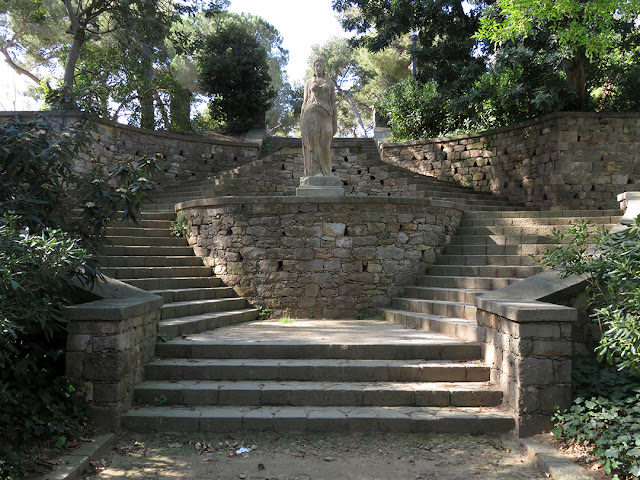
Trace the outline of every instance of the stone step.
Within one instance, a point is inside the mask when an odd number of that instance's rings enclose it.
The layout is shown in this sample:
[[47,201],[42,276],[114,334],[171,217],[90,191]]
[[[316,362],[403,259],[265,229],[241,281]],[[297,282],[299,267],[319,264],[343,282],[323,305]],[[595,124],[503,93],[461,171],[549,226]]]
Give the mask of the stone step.
[[392,309],[416,313],[432,314],[444,317],[449,317],[472,320],[476,319],[476,308],[473,304],[451,301],[428,300],[417,298],[392,298],[391,305]]
[[166,229],[161,229],[137,227],[115,226],[109,226],[106,230],[107,237],[131,236],[152,238],[159,237],[172,237],[171,233]]
[[137,223],[130,219],[125,220],[121,222],[115,222],[110,224],[109,226],[114,227],[145,228],[163,230],[167,231],[170,229],[172,220],[175,220],[175,214],[173,219],[150,219],[143,216]]
[[547,245],[554,244],[555,240],[551,236],[533,234],[531,235],[489,235],[485,234],[467,235],[459,234],[456,230],[456,234],[451,237],[451,245],[530,245]]
[[554,226],[567,227],[582,221],[588,221],[598,228],[607,227],[617,223],[617,217],[607,216],[600,216],[597,212],[593,212],[593,216],[585,217],[505,217],[482,218],[463,217],[460,224],[461,227],[476,227],[499,226],[523,226],[527,227],[536,226]]
[[516,265],[523,265],[527,266],[535,263],[531,256],[527,255],[469,255],[457,255],[445,254],[437,257],[437,265],[491,265],[495,266]]
[[338,433],[367,432],[425,433],[494,434],[511,432],[515,426],[513,416],[496,408],[491,409],[472,407],[444,408],[422,407],[272,407],[236,406],[230,407],[201,406],[197,407],[145,407],[132,410],[122,416],[122,427],[134,432],[228,432],[251,431],[314,432],[334,432]]
[[427,275],[418,277],[417,282],[417,286],[452,288],[464,288],[490,291],[505,287],[522,279],[520,278],[479,277],[473,276],[446,276]]
[[[618,217],[624,213],[619,210],[530,210],[524,209],[521,211],[505,212],[501,213],[491,212],[487,212],[476,214],[472,217],[477,219],[484,218],[542,218],[575,217],[588,217],[586,218],[606,216]],[[616,220],[612,220],[612,224],[618,221]]]
[[404,297],[432,300],[437,300],[453,302],[461,302],[469,304],[473,304],[476,296],[486,293],[486,290],[477,290],[461,288],[451,288],[419,286],[409,286],[404,288]]
[[238,405],[273,406],[378,406],[382,407],[409,406],[432,407],[493,407],[500,406],[502,402],[502,391],[492,387],[486,382],[448,383],[441,382],[433,383],[364,382],[246,381],[181,380],[177,381],[147,381],[135,388],[135,401],[139,404],[154,405],[154,399],[164,396],[168,405],[200,406],[205,405],[231,406]]
[[545,243],[547,244],[529,244],[507,245],[455,245],[451,244],[446,246],[444,250],[444,255],[495,255],[539,255],[556,244]]
[[[158,331],[170,341],[166,343],[160,343],[156,346],[156,350],[171,351],[171,340],[180,337],[199,333],[233,325],[252,321],[258,318],[259,311],[254,308],[242,308],[237,310],[230,310],[168,319],[159,321]],[[163,348],[166,344],[167,348]]]
[[396,324],[403,325],[419,330],[425,330],[442,333],[465,342],[474,342],[478,340],[478,332],[476,320],[458,318],[446,317],[438,315],[411,312],[404,310],[397,310],[385,309],[384,312],[386,320]]
[[141,289],[149,291],[157,291],[175,289],[210,288],[223,287],[223,282],[219,277],[211,276],[206,276],[202,277],[184,277],[158,278],[120,279],[124,282]]
[[481,212],[488,211],[503,212],[511,210],[516,211],[521,210],[523,207],[516,205],[509,205],[483,204],[479,204],[453,197],[445,197],[426,195],[421,192],[416,192],[415,196],[421,198],[430,198],[434,202],[438,202],[445,206],[453,206],[465,211]]
[[430,265],[427,272],[431,275],[442,276],[467,276],[511,278],[526,278],[538,272],[537,267],[531,266],[503,266],[481,265],[476,266],[470,265]]
[[557,226],[500,226],[491,225],[487,226],[467,227],[458,227],[456,230],[456,234],[461,236],[468,235],[502,235],[511,236],[536,235],[551,236],[554,232],[559,231],[561,227]]
[[165,211],[146,211],[143,207],[140,214],[142,219],[149,220],[163,220],[171,222],[171,221],[175,221],[176,217],[176,213],[173,209]]
[[162,320],[175,319],[182,317],[190,317],[217,312],[233,310],[240,310],[247,307],[247,301],[243,298],[214,298],[212,299],[185,301],[166,303],[162,306],[161,317]]
[[165,236],[153,237],[150,241],[150,237],[146,237],[135,235],[128,235],[124,236],[120,235],[110,235],[107,238],[107,242],[112,246],[141,246],[145,247],[174,246],[188,246],[187,240],[183,237],[169,236],[170,235]]
[[446,185],[434,185],[409,182],[409,190],[420,192],[424,192],[438,194],[434,196],[450,196],[468,201],[474,201],[485,204],[514,204],[504,197],[500,197],[492,195],[486,195],[470,190],[456,189]]
[[191,288],[175,289],[151,290],[149,292],[163,297],[165,304],[169,303],[221,298],[228,298],[235,297],[235,291],[230,287],[215,287],[211,288]]
[[203,276],[204,277],[212,275],[212,268],[203,266],[189,266],[185,267],[175,266],[169,267],[106,267],[101,269],[104,274],[120,280],[127,279],[154,278],[189,277]]
[[154,256],[150,254],[147,256],[99,256],[99,263],[105,267],[148,267],[199,266],[203,265],[202,259],[193,255],[185,256]]
[[162,256],[166,257],[173,256],[184,257],[189,256],[193,256],[193,248],[187,245],[181,246],[169,246],[125,245],[109,245],[100,248],[101,252],[106,256],[140,256],[144,255],[153,256]]
[[160,343],[156,346],[156,355],[160,358],[187,358],[191,359],[214,358],[244,358],[317,359],[406,360],[411,359],[434,360],[477,360],[481,358],[481,345],[476,343],[465,343],[443,335],[436,342],[436,334],[432,334],[434,339],[433,344],[401,344],[392,342],[371,344],[353,343],[354,344],[309,342],[286,340],[273,342],[260,342],[239,340],[235,341],[224,341],[206,337],[192,337],[172,340],[168,342]]
[[354,382],[485,382],[489,380],[490,372],[488,367],[477,362],[456,361],[390,360],[380,360],[306,359],[192,359],[170,358],[155,360],[145,365],[145,379],[150,380],[254,380],[259,381],[274,380],[283,381]]

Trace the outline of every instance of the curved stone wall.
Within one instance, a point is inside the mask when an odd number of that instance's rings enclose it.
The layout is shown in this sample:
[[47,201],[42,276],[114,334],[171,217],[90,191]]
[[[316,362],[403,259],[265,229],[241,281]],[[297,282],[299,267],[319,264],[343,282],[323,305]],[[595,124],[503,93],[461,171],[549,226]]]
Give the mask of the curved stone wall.
[[276,197],[220,197],[177,204],[177,210],[186,212],[191,224],[188,239],[196,252],[229,285],[253,303],[272,309],[275,314],[306,318],[311,313],[324,318],[356,318],[358,314],[375,315],[379,308],[389,306],[391,296],[400,294],[403,286],[414,283],[416,278],[450,240],[450,235],[460,222],[461,211],[453,208],[432,206],[428,200],[418,199],[363,197],[321,198]]
[[381,143],[383,160],[419,173],[493,193],[536,208],[559,209],[617,209],[616,195],[628,190],[637,190],[640,186],[640,113],[608,113],[562,112],[499,129],[466,135],[397,143]]

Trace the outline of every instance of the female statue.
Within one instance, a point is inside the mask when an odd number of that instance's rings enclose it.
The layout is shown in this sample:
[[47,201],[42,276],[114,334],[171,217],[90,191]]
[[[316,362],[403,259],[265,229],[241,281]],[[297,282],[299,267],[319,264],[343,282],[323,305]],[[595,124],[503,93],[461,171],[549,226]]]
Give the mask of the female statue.
[[314,76],[305,83],[304,98],[301,113],[301,131],[304,162],[304,175],[309,177],[316,176],[331,176],[331,141],[337,130],[337,112],[335,104],[335,86],[332,80],[325,76],[326,66],[324,59],[318,58],[313,63]]

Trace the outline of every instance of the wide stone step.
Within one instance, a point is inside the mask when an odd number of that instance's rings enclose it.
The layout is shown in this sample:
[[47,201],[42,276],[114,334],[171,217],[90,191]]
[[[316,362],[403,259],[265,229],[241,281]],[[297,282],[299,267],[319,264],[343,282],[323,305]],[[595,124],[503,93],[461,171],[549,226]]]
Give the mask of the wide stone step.
[[514,427],[513,416],[496,408],[492,409],[472,407],[447,408],[419,407],[269,407],[238,406],[230,407],[200,406],[196,407],[145,407],[132,410],[122,416],[122,427],[135,432],[228,432],[251,431],[314,432],[325,432],[348,433],[352,432],[445,433],[478,434],[510,432]]
[[154,399],[164,396],[168,405],[182,405],[191,406],[212,405],[225,406],[244,405],[267,406],[378,406],[463,407],[494,407],[502,404],[502,391],[491,387],[485,382],[449,383],[440,382],[436,383],[358,382],[311,382],[243,381],[181,380],[176,382],[164,381],[148,381],[135,388],[135,401],[139,404],[154,405]]
[[446,276],[427,275],[418,277],[416,285],[428,287],[459,288],[483,290],[491,291],[508,286],[521,280],[521,278],[505,278],[487,277],[465,276]]
[[537,226],[543,226],[568,227],[582,221],[588,221],[598,228],[606,227],[613,224],[617,223],[617,217],[613,217],[609,215],[601,216],[596,210],[592,216],[584,217],[506,217],[483,218],[463,217],[460,226],[465,227],[512,226],[532,227]]
[[241,308],[241,309],[206,313],[159,321],[158,332],[170,341],[166,343],[160,343],[156,346],[156,350],[171,351],[171,339],[229,326],[252,321],[258,318],[259,311],[254,308]]
[[235,297],[235,291],[230,287],[217,287],[213,288],[194,288],[172,289],[152,290],[149,292],[163,297],[165,304],[177,302],[185,302],[209,299],[218,299]]
[[171,222],[176,219],[174,214],[174,218],[168,219],[150,219],[144,216],[136,223],[136,222],[130,219],[120,222],[115,222],[109,225],[112,227],[145,228],[155,229],[169,231],[171,226]]
[[107,227],[106,232],[107,237],[129,236],[155,238],[156,237],[172,237],[171,232],[166,229],[145,228],[137,227],[128,227],[119,225],[117,226],[111,226]]
[[411,286],[407,287],[404,287],[404,296],[411,298],[415,298],[431,300],[437,300],[453,302],[461,302],[469,304],[473,304],[476,296],[486,293],[486,290],[476,290],[460,288],[430,287],[422,286]]
[[547,245],[554,244],[555,241],[553,237],[545,235],[490,235],[486,234],[470,235],[462,235],[457,233],[451,237],[451,245],[485,245],[489,246],[496,245],[524,245],[528,244],[541,245]]
[[197,300],[166,303],[162,306],[161,315],[161,319],[165,320],[189,316],[195,316],[209,313],[244,309],[247,305],[247,301],[243,298],[216,298],[212,299]]
[[534,262],[532,258],[528,255],[456,255],[444,254],[437,257],[437,263],[441,265],[492,265],[496,266],[515,265],[532,265]]
[[176,339],[156,345],[156,355],[161,358],[187,358],[191,359],[208,358],[228,358],[335,359],[352,359],[405,360],[411,359],[434,360],[477,360],[481,358],[481,345],[476,343],[464,343],[443,335],[440,341],[435,340],[435,333],[433,344],[398,344],[394,342],[370,344],[321,343],[317,342],[307,343],[289,340],[277,342],[233,341],[216,341],[216,339],[191,337],[186,339]]
[[537,273],[537,267],[531,266],[501,266],[481,265],[477,266],[469,265],[431,265],[427,268],[429,274],[441,276],[468,276],[493,277],[526,278]]
[[127,236],[123,236],[109,235],[107,239],[108,244],[115,246],[151,246],[155,247],[178,246],[188,246],[187,240],[182,237],[168,236],[154,237],[150,239],[150,237],[134,236],[135,235]]
[[128,278],[120,280],[138,288],[149,291],[156,291],[172,289],[208,288],[220,287],[224,284],[219,277],[211,276],[206,276],[202,277],[185,277],[163,278],[146,278],[132,279]]
[[152,361],[145,366],[145,378],[149,380],[254,380],[258,381],[275,380],[281,381],[358,382],[484,382],[489,380],[490,372],[488,367],[477,362],[453,361],[396,360],[288,359],[192,359],[171,358]]
[[554,244],[545,243],[547,244],[529,244],[507,245],[455,245],[451,244],[446,246],[444,251],[444,255],[524,255],[528,256],[533,255],[538,255],[544,252],[549,248],[553,248]]
[[[476,214],[472,217],[477,219],[486,218],[554,218],[583,217],[592,217],[607,216],[616,217],[622,215],[621,210],[541,210],[536,210],[522,209],[521,211],[503,212],[485,212]],[[618,221],[616,220],[611,222],[614,223]]]
[[476,307],[472,304],[456,302],[433,300],[426,300],[418,298],[392,298],[392,309],[410,312],[438,315],[444,317],[451,317],[471,320],[476,318]]
[[551,236],[554,232],[559,231],[561,227],[557,226],[499,226],[491,225],[489,226],[467,227],[458,227],[456,230],[456,234],[463,235],[508,235],[506,236],[538,235]]
[[103,273],[119,280],[141,278],[159,278],[182,277],[209,276],[212,275],[212,268],[203,266],[189,266],[185,267],[175,266],[169,267],[106,267],[102,269]]
[[442,333],[462,341],[470,342],[474,342],[478,340],[478,330],[476,321],[469,319],[446,317],[438,315],[410,312],[403,310],[397,310],[385,309],[384,312],[386,320],[400,325],[404,325],[419,330],[425,330]]
[[141,246],[112,245],[110,246],[105,246],[100,249],[101,253],[106,256],[161,256],[165,257],[174,256],[182,257],[189,256],[193,256],[193,251],[192,247],[186,245],[184,246]]
[[143,206],[140,214],[142,219],[149,220],[163,220],[171,222],[171,221],[175,221],[176,217],[176,213],[173,209],[165,211],[146,211]]
[[99,256],[99,262],[105,267],[152,267],[191,266],[203,266],[202,259],[193,255],[185,256],[154,256],[150,254],[149,255],[135,256]]

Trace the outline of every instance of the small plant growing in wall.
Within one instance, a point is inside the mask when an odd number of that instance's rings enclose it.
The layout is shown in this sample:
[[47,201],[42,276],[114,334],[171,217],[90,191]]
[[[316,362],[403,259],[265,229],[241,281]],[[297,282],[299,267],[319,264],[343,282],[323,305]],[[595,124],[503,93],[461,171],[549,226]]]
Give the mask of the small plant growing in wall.
[[159,407],[162,406],[166,405],[168,400],[166,396],[165,395],[161,395],[159,396],[154,398],[154,404]]
[[255,307],[258,311],[258,319],[261,320],[265,320],[269,318],[271,313],[271,309],[268,308],[261,305],[256,305]]
[[185,236],[190,226],[187,214],[183,210],[176,215],[176,220],[171,222],[171,226],[170,228],[172,235],[177,236],[175,237]]

